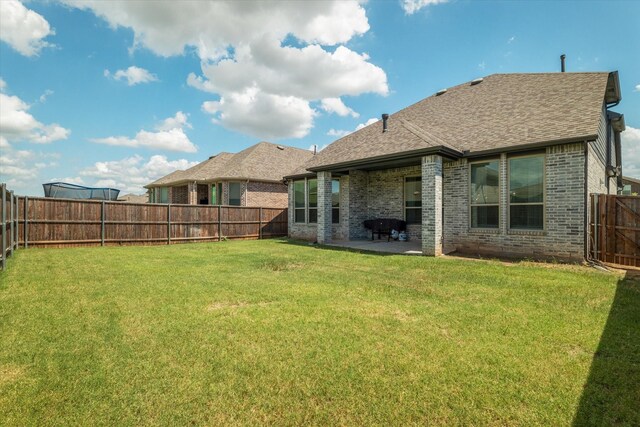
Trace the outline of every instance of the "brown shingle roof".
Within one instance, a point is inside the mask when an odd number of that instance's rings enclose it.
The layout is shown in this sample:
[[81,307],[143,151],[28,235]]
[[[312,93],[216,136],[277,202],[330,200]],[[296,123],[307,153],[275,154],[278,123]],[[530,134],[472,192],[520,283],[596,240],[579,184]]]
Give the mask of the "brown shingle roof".
[[147,187],[169,185],[187,182],[240,179],[244,180],[280,182],[287,175],[307,162],[313,155],[312,151],[286,146],[278,145],[267,142],[260,142],[236,154],[223,152],[184,171],[176,171],[147,185]]
[[388,131],[383,133],[380,121],[335,141],[313,158],[305,167],[316,169],[349,162],[438,147],[444,147],[461,153],[467,151],[471,153],[553,141],[595,137],[597,133],[609,76],[607,72],[595,73],[564,73],[496,74],[486,77],[478,84],[465,83],[448,89],[445,93],[428,97],[390,116],[388,120]]

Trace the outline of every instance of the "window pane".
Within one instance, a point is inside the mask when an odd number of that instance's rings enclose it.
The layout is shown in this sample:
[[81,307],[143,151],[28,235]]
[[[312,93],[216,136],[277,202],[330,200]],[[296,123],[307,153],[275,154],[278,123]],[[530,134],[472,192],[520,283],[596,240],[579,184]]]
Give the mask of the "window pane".
[[308,182],[308,204],[309,208],[316,208],[317,206],[317,180],[315,179],[309,179]]
[[530,203],[543,202],[544,161],[544,155],[539,156],[519,158],[513,158],[509,160],[509,165],[510,201],[513,203]]
[[471,211],[471,226],[474,228],[498,228],[499,220],[499,210],[498,206],[472,206]]
[[340,212],[339,208],[333,208],[332,211],[332,223],[337,224],[340,222],[339,216]]
[[421,207],[422,197],[422,192],[421,177],[405,177],[404,189],[405,207]]
[[293,220],[297,223],[304,223],[305,221],[305,210],[303,209],[295,209],[295,220]]
[[160,188],[160,198],[159,202],[162,203],[167,203],[168,201],[168,187],[164,187]]
[[211,203],[212,205],[216,205],[218,204],[217,193],[217,187],[214,183],[211,187]]
[[298,180],[294,182],[294,208],[305,208],[305,189],[304,180]]
[[510,206],[510,228],[515,229],[522,229],[539,230],[543,229],[543,205],[519,205],[513,206]]
[[409,224],[420,224],[422,221],[422,210],[420,209],[410,208],[412,209],[406,209],[406,214],[405,219],[408,225]]
[[229,192],[229,205],[234,206],[240,206],[241,204],[241,184],[237,182],[231,182],[228,184]]
[[496,160],[488,162],[478,163],[471,164],[471,204],[497,204],[499,200],[499,162]]
[[340,184],[339,180],[335,179],[333,180],[332,181],[332,207],[336,208],[339,207],[340,189]]
[[315,208],[310,208],[308,212],[309,212],[309,218],[308,222],[311,223],[317,223],[317,209]]

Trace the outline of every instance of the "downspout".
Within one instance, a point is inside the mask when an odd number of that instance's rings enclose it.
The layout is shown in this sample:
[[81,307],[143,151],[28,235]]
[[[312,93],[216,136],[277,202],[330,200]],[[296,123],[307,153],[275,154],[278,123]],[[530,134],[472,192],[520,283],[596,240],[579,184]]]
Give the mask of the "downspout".
[[584,260],[590,260],[589,249],[589,234],[590,228],[588,222],[588,200],[590,196],[588,192],[588,167],[589,141],[585,141],[584,144],[584,206],[583,219],[584,241]]

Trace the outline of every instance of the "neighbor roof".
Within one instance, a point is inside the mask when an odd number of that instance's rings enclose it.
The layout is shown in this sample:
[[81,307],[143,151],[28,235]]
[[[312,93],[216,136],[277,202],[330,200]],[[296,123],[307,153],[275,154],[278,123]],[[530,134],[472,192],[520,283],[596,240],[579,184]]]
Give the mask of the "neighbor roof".
[[561,73],[495,74],[439,92],[389,116],[387,133],[382,131],[382,122],[377,122],[336,141],[316,155],[305,167],[311,170],[329,169],[369,159],[381,159],[403,153],[426,153],[433,150],[456,157],[522,146],[573,140],[588,140],[596,138],[606,95],[607,102],[616,98],[617,73],[597,72],[593,73]]
[[298,169],[312,157],[313,153],[308,150],[265,142],[261,142],[235,154],[223,152],[184,171],[176,171],[147,185],[149,187],[175,185],[187,182],[205,182],[219,180],[245,180],[275,182],[283,181],[283,177]]

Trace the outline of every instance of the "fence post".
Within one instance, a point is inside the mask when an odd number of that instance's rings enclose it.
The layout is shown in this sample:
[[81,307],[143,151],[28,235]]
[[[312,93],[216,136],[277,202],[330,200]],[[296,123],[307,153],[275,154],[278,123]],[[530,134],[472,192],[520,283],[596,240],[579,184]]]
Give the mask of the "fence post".
[[1,195],[2,199],[1,208],[2,230],[2,240],[1,244],[2,256],[2,262],[1,260],[2,269],[5,270],[6,268],[6,184],[1,184]]
[[221,209],[221,205],[218,205],[218,241],[221,241],[222,239],[222,230]]
[[259,207],[259,239],[262,239],[263,231],[262,232],[263,224],[263,208],[261,207]]
[[28,248],[28,196],[25,196],[24,203],[24,231],[23,235],[24,239],[24,248]]
[[14,198],[13,191],[9,191],[9,237],[10,235],[9,244],[9,256],[13,256],[14,246],[14,215],[13,211],[14,203]]
[[171,211],[170,209],[171,205],[169,202],[167,205],[167,245],[169,245],[171,241]]
[[14,250],[18,249],[18,206],[19,199],[18,201],[18,196],[14,194],[14,226],[13,224],[14,231]]
[[105,240],[105,202],[103,199],[101,206],[101,246],[104,246]]

